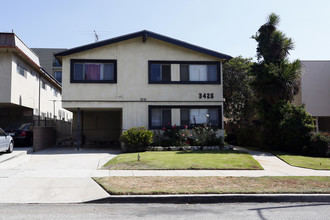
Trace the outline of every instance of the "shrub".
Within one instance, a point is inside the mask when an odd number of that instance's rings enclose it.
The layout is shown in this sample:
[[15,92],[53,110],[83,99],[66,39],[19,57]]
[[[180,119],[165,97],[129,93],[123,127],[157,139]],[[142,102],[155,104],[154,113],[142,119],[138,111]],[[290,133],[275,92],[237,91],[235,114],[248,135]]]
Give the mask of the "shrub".
[[194,127],[192,131],[192,135],[193,143],[190,145],[203,146],[218,146],[222,147],[224,146],[224,142],[222,137],[218,137],[216,131],[216,129],[214,129],[211,127],[205,124],[202,126]]
[[263,115],[264,122],[262,132],[262,143],[268,146],[272,149],[285,151],[293,153],[301,153],[303,147],[309,144],[311,133],[315,128],[314,124],[314,120],[310,114],[305,110],[304,106],[296,106],[288,102],[279,102],[271,108],[268,112]]
[[217,137],[216,130],[206,125],[194,127],[190,133],[186,125],[184,129],[179,129],[176,125],[169,128],[163,128],[163,132],[155,132],[153,145],[156,146],[190,146],[224,146],[223,139],[222,137]]
[[237,144],[241,146],[249,146],[251,147],[260,146],[260,132],[258,128],[259,127],[251,126],[247,126],[249,127],[245,127],[239,128],[237,130]]
[[185,129],[181,129],[174,125],[174,126],[166,128],[164,127],[162,132],[159,131],[155,132],[153,143],[154,146],[165,146],[163,147],[170,146],[188,146],[191,144],[192,140],[191,135],[188,130],[186,126]]
[[308,150],[308,154],[312,156],[319,156],[324,157],[328,156],[328,150],[330,143],[330,138],[326,136],[319,133],[316,133],[311,136],[310,144]]
[[136,152],[145,151],[146,147],[151,144],[151,143],[153,139],[153,133],[145,128],[143,127],[139,127],[137,128],[133,127],[122,133],[120,137],[120,141],[124,143],[126,149],[123,149],[123,151],[128,152]]

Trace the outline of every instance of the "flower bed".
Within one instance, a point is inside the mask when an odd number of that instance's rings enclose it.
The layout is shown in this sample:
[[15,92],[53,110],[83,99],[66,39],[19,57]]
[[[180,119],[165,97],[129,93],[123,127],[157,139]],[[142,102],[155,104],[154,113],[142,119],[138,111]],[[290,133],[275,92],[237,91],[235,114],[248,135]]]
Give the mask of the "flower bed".
[[222,150],[232,150],[233,148],[233,146],[231,145],[227,145],[222,147],[218,146],[165,146],[167,147],[159,146],[149,146],[145,149],[148,151],[199,151],[203,150],[203,151]]

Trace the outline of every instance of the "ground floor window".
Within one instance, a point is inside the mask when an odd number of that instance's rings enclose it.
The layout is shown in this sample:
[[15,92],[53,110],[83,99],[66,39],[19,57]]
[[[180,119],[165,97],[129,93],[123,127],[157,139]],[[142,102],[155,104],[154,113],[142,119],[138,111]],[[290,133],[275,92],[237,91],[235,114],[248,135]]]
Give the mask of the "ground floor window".
[[149,128],[154,129],[161,129],[161,128],[175,125],[184,128],[182,127],[189,126],[187,127],[197,126],[205,124],[219,128],[222,128],[222,106],[149,106]]
[[151,125],[154,127],[160,127],[167,126],[171,125],[171,109],[165,109],[157,108],[153,108],[151,111]]

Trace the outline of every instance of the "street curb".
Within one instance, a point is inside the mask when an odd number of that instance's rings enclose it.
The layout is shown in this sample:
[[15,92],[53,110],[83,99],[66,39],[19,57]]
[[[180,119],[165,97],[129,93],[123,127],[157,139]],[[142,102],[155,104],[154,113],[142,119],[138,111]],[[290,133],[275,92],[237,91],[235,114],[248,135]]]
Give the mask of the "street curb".
[[139,195],[117,196],[110,196],[106,198],[91,201],[83,202],[86,203],[173,203],[178,204],[191,203],[189,204],[198,203],[263,203],[270,202],[275,203],[286,202],[290,203],[301,202],[323,202],[330,203],[330,194],[221,194],[223,195],[215,194],[203,194],[201,195]]
[[9,157],[2,160],[3,159],[0,159],[0,163],[5,162],[18,157],[23,156],[27,154],[29,154],[33,152],[33,148],[28,148],[27,150],[23,150],[20,152],[16,154],[11,153],[9,154],[5,154],[10,156]]

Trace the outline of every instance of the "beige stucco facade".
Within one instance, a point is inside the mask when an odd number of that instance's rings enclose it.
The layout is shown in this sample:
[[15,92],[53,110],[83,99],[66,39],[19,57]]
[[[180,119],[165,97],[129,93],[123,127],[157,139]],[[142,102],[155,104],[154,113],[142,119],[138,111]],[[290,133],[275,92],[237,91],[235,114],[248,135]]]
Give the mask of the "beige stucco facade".
[[[40,69],[38,56],[31,50],[14,34],[2,34],[2,40],[5,36],[8,42],[0,42],[1,46],[0,51],[0,109],[1,113],[0,120],[1,126],[5,127],[8,123],[17,122],[25,122],[23,120],[29,117],[31,123],[38,118],[40,111],[40,116],[53,119],[54,118],[70,121],[72,118],[72,113],[62,108],[61,97],[61,86]],[[23,118],[8,118],[12,110],[23,108]]]
[[[107,110],[116,109],[121,111],[121,129],[126,130],[132,127],[136,127],[143,126],[148,128],[149,117],[148,110],[149,106],[173,106],[171,110],[172,116],[171,121],[172,125],[180,125],[180,110],[176,106],[216,106],[223,107],[223,89],[222,82],[218,84],[151,84],[148,79],[149,61],[218,61],[220,64],[220,78],[222,81],[222,65],[223,59],[157,39],[150,37],[144,42],[141,37],[138,37],[71,54],[62,57],[63,75],[62,85],[63,87],[63,107],[71,111],[76,112],[78,108],[87,111]],[[72,59],[91,59],[116,60],[117,64],[117,83],[72,83],[70,80],[70,63]],[[179,81],[180,77],[180,65],[174,62],[171,66],[171,81]],[[199,93],[214,93],[213,99],[203,99],[199,98]],[[223,130],[219,128],[219,134],[223,135]],[[75,121],[72,127],[76,128]]]

